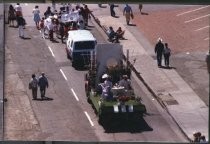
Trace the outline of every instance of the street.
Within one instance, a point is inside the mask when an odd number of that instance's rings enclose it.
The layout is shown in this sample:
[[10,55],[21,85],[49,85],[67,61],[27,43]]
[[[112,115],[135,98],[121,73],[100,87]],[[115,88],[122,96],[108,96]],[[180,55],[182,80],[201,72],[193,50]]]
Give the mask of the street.
[[[61,43],[60,39],[55,38],[57,42],[53,43],[48,39],[43,39],[38,29],[37,31],[33,20],[32,10],[36,4],[21,4],[23,10],[23,14],[27,24],[25,31],[25,35],[27,39],[20,39],[18,36],[18,29],[5,26],[6,36],[5,53],[6,57],[5,64],[5,97],[9,100],[5,105],[5,111],[4,140],[25,140],[52,141],[56,140],[67,141],[128,141],[153,142],[153,141],[166,142],[187,142],[188,140],[169,114],[167,112],[152,95],[141,81],[132,72],[132,79],[133,85],[136,95],[140,96],[147,109],[147,113],[137,121],[130,127],[123,125],[116,126],[111,124],[106,127],[102,127],[98,122],[98,118],[91,106],[87,101],[84,84],[84,76],[87,70],[76,70],[72,67],[69,59],[67,59],[65,49],[66,45]],[[192,79],[190,76],[194,75],[197,71],[190,71],[194,68],[207,77],[206,69],[203,62],[200,64],[196,63],[202,60],[203,52],[208,49],[205,42],[200,50],[194,54],[194,50],[185,49],[183,53],[182,48],[173,50],[172,65],[182,77],[189,76],[185,78],[191,85],[195,84],[193,87],[198,94],[204,102],[208,105],[208,99],[206,95],[208,94],[207,81],[200,79],[200,76],[196,75]],[[38,76],[44,71],[49,81],[49,85],[46,96],[51,99],[42,101],[38,100],[32,100],[31,92],[28,88],[28,83],[33,73]],[[149,18],[153,11],[142,9],[150,14],[146,16],[144,23],[134,19],[133,23],[137,23],[141,26],[127,28],[135,36],[139,37],[137,30],[143,32],[148,40],[144,44],[149,41],[153,44],[156,42],[157,34],[153,34],[150,28],[146,29],[147,25],[145,23],[150,20]],[[88,28],[99,43],[108,43],[107,38],[101,29],[92,18]],[[96,5],[88,5],[95,15],[106,16],[110,14],[108,8],[100,8]],[[50,4],[37,4],[42,14]],[[176,43],[164,36],[162,38],[167,40],[170,46],[175,47]],[[190,56],[183,62],[185,55],[182,54],[190,51]],[[152,47],[146,51],[153,57]],[[173,6],[170,10],[179,9],[179,7]],[[192,57],[196,59],[195,63],[191,63]],[[202,87],[206,87],[206,91],[202,93]],[[118,13],[122,9],[122,5],[120,5]],[[182,10],[191,6],[183,6]],[[154,10],[157,15],[158,8]],[[204,68],[200,70],[200,66],[203,66]],[[136,8],[135,13],[138,13]],[[144,39],[138,40],[143,41]]]

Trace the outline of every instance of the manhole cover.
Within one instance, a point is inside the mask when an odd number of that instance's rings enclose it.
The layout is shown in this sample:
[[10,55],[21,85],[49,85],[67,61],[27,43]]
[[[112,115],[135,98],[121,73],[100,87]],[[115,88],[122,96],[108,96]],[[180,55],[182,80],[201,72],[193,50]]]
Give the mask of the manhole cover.
[[178,102],[175,100],[170,100],[166,101],[167,105],[178,105]]

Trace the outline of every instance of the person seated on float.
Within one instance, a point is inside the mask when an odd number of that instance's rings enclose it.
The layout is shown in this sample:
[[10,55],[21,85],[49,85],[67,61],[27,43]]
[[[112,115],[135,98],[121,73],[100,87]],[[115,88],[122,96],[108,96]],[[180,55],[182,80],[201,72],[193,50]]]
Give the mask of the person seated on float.
[[77,27],[77,23],[76,22],[72,22],[71,27],[70,25],[70,30],[77,30],[78,28]]
[[125,90],[131,90],[132,89],[131,84],[130,78],[129,80],[127,75],[123,75],[122,79],[119,81],[119,86],[121,86],[125,88]]
[[125,39],[124,36],[125,31],[121,29],[123,28],[119,27],[116,32],[117,35],[119,39]]
[[116,33],[113,29],[114,28],[110,26],[108,30],[107,29],[108,38],[109,36],[109,41],[113,42],[117,42],[118,44],[119,40],[119,39]]
[[78,23],[78,29],[82,30],[85,29],[85,25],[83,20],[80,20]]
[[101,94],[104,99],[109,100],[113,98],[113,95],[111,91],[112,87],[113,86],[111,80],[110,82],[110,78],[109,75],[105,74],[102,76],[102,79],[104,79],[104,82],[101,84],[100,85],[102,89],[102,94]]

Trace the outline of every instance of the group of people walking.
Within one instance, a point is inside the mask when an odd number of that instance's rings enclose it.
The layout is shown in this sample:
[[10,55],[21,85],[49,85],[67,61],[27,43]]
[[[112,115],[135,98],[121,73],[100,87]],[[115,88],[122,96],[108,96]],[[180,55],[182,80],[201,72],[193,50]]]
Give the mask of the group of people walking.
[[32,74],[32,77],[29,83],[29,89],[33,90],[32,91],[33,100],[37,100],[37,95],[38,87],[39,87],[42,101],[45,97],[46,89],[46,87],[47,89],[49,85],[48,84],[48,79],[46,77],[44,72],[42,72],[41,76],[37,79],[35,74]]
[[163,44],[162,41],[161,37],[160,39],[159,37],[157,44],[155,46],[155,52],[157,56],[157,61],[158,67],[162,67],[162,56],[164,55],[165,66],[169,68],[170,64],[169,66],[169,60],[171,53],[171,51],[169,47],[168,48],[168,43]]
[[[24,30],[26,23],[25,19],[23,18],[22,9],[22,8],[18,2],[15,6],[14,8],[12,5],[9,6],[8,17],[9,26],[14,27],[18,27],[19,36],[20,38],[24,38]],[[17,25],[16,26],[14,25],[14,21],[16,21]]]

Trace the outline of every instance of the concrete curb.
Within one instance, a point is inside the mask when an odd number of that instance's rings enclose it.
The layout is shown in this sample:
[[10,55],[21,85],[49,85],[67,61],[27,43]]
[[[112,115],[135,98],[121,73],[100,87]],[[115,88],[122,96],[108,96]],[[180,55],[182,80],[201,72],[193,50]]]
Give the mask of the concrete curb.
[[[179,125],[176,121],[174,117],[171,114],[168,109],[167,106],[164,101],[161,100],[155,92],[146,82],[139,72],[138,72],[133,64],[129,61],[128,62],[128,63],[131,69],[135,74],[138,79],[144,84],[147,89],[158,102],[161,106],[161,107],[165,109],[166,111],[177,125],[183,134],[189,141],[189,142],[193,140],[189,137],[188,136]],[[103,30],[103,24],[102,26],[98,18],[96,17],[91,13],[91,15],[95,21],[96,25],[97,23],[98,25],[102,30],[105,34],[106,32],[104,28]],[[126,62],[127,58],[126,55],[124,53],[124,59]]]
[[0,4],[1,9],[0,10],[0,31],[2,31],[0,38],[0,68],[1,66],[0,71],[0,116],[1,114],[0,121],[0,140],[1,140],[5,139],[3,138],[4,132],[4,101],[5,103],[4,94],[4,25],[5,27],[4,23],[5,21],[4,8],[4,4],[2,4],[4,3]]

